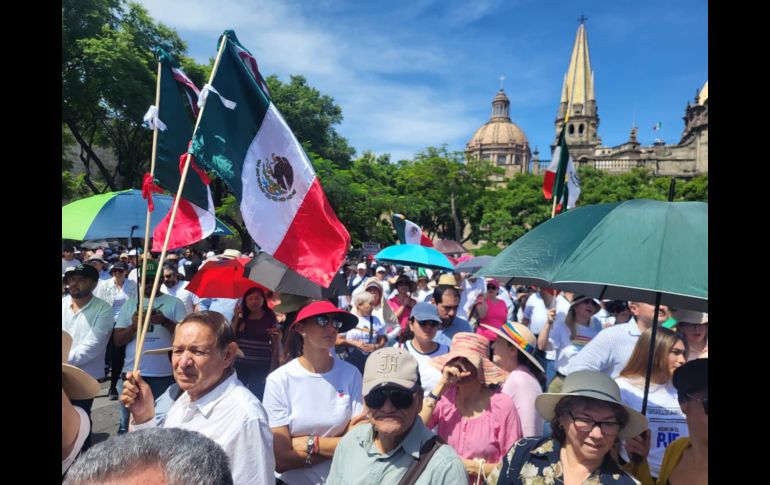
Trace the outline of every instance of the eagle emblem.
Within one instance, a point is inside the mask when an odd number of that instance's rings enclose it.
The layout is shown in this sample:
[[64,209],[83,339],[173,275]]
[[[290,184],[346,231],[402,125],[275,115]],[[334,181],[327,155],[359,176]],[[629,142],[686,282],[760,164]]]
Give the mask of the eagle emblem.
[[294,178],[293,169],[290,162],[286,157],[272,153],[270,159],[258,160],[256,170],[258,186],[265,196],[274,201],[281,202],[291,199],[296,194],[296,190],[292,188]]

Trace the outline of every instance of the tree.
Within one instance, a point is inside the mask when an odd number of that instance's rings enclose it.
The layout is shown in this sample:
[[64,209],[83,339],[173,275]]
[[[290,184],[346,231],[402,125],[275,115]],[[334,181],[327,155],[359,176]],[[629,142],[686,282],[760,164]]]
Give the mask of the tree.
[[[137,4],[128,4],[123,0],[62,0],[62,119],[80,149],[79,158],[85,169],[83,181],[94,194],[137,186],[150,158],[151,148],[151,132],[142,127],[142,117],[148,106],[154,103],[156,61],[152,51],[161,45],[175,53],[184,53],[186,45],[173,30],[153,21],[143,7]],[[114,166],[97,153],[97,146],[107,149],[115,157]]]
[[310,151],[315,153],[320,157],[331,161],[342,169],[348,168],[355,153],[354,149],[348,145],[348,141],[337,133],[334,126],[339,124],[343,119],[342,110],[330,96],[321,94],[318,90],[309,85],[303,76],[292,75],[288,84],[281,82],[276,75],[269,75],[266,81],[270,90],[271,99],[283,116],[299,141]]

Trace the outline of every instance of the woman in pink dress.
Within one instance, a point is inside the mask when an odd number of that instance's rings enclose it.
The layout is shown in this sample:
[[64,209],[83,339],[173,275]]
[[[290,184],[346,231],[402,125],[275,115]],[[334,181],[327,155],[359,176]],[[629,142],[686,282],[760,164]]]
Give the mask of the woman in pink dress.
[[441,380],[425,398],[420,416],[429,429],[436,428],[437,434],[459,454],[469,475],[469,480],[472,484],[480,474],[482,478],[490,473],[508,450],[522,435],[519,416],[510,397],[491,386],[504,382],[509,374],[489,360],[489,341],[479,334],[460,332],[453,337],[450,353],[431,359],[430,364],[442,371]]
[[[486,286],[487,291],[483,298],[475,306],[475,310],[478,316],[480,324],[485,324],[498,329],[502,327],[506,322],[507,318],[507,307],[504,301],[497,298],[499,289],[499,285],[497,281],[493,279],[487,279]],[[487,338],[490,342],[494,342],[498,335],[484,327],[480,327],[475,330],[480,334]]]
[[410,296],[416,289],[416,284],[409,279],[406,275],[399,276],[394,285],[398,293],[386,301],[399,321],[402,333],[408,325],[412,307],[418,302]]

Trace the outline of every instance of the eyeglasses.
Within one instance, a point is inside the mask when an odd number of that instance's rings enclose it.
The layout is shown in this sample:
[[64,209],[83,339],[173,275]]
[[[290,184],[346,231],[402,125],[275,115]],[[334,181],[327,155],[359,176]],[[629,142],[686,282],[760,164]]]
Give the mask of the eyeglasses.
[[610,436],[614,436],[618,434],[621,428],[621,424],[617,422],[607,421],[598,421],[583,417],[575,417],[570,411],[569,415],[572,419],[577,430],[583,432],[590,432],[597,426],[599,426],[603,434]]
[[335,318],[332,318],[326,315],[317,315],[316,318],[316,323],[319,327],[323,328],[331,323],[334,328],[338,330],[343,326],[343,322]]
[[112,273],[124,273],[125,271],[124,269],[116,268],[114,269],[112,269]]
[[365,403],[369,409],[379,409],[384,405],[386,400],[390,400],[391,404],[397,409],[403,410],[411,407],[414,401],[414,394],[406,390],[395,388],[381,388],[370,392],[364,398]]
[[703,398],[699,398],[694,396],[690,394],[685,394],[688,398],[693,400],[700,401],[703,407],[704,411],[705,414],[708,415],[708,397]]
[[442,322],[438,322],[431,320],[422,321],[416,320],[418,324],[422,327],[430,326],[436,328],[440,326]]

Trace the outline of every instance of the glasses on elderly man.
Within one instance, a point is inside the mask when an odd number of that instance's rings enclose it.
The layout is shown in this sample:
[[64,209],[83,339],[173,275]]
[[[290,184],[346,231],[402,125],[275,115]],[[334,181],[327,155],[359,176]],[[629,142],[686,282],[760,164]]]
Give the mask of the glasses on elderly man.
[[590,432],[597,426],[599,426],[603,434],[610,436],[614,436],[618,434],[621,428],[621,424],[617,422],[607,421],[598,421],[584,417],[575,417],[570,411],[569,415],[572,419],[577,430],[583,432]]
[[365,403],[369,409],[379,409],[384,405],[386,400],[390,400],[391,404],[397,409],[406,409],[412,406],[414,400],[414,396],[412,392],[403,389],[395,388],[380,388],[372,391],[364,397]]

